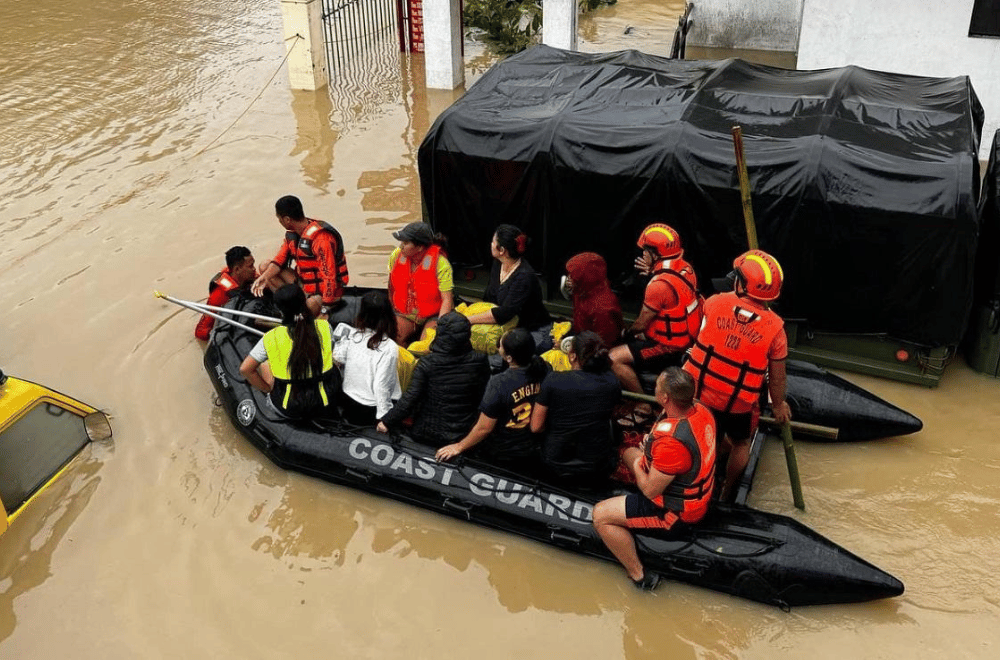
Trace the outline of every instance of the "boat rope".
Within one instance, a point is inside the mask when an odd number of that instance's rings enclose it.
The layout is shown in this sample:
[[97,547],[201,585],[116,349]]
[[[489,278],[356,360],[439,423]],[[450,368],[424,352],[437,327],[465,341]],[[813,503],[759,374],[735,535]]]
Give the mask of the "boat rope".
[[188,159],[189,160],[196,158],[209,150],[245,116],[264,93],[284,66],[299,41],[304,39],[300,34],[296,34],[284,40],[286,43],[291,40],[295,40],[288,49],[284,58],[256,96],[236,119],[214,139],[207,145],[201,149]]

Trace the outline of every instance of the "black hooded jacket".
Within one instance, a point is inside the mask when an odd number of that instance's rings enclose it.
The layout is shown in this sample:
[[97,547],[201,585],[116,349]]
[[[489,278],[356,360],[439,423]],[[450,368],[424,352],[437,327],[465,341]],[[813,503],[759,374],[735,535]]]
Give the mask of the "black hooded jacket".
[[430,354],[420,359],[415,368],[410,385],[399,401],[381,420],[388,427],[397,427],[412,414],[414,419],[412,435],[422,441],[437,447],[460,441],[477,421],[478,410],[490,373],[487,357],[473,349],[471,343],[471,326],[466,317],[456,312],[449,312],[439,318]]

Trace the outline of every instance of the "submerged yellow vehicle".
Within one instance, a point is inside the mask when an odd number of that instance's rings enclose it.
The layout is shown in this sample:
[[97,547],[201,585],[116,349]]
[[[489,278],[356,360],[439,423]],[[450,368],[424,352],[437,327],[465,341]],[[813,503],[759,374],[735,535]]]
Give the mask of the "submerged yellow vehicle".
[[0,534],[6,531],[10,525],[38,495],[57,479],[70,463],[90,441],[109,439],[113,434],[106,414],[73,398],[35,383],[7,376],[0,370],[0,499],[6,514],[0,518]]

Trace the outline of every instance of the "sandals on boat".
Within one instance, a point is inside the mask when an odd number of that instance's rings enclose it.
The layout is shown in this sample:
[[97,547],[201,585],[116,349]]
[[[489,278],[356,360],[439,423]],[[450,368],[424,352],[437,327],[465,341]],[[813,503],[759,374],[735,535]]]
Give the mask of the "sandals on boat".
[[660,576],[656,573],[648,571],[645,571],[642,579],[638,580],[632,580],[633,584],[642,591],[654,591],[660,582]]

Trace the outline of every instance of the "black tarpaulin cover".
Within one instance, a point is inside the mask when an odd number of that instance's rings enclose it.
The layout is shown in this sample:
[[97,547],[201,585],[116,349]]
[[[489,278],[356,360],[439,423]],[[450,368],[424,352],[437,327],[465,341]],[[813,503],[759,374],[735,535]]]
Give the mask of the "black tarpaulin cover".
[[983,179],[983,189],[979,205],[980,221],[980,230],[975,279],[975,303],[984,304],[1000,297],[1000,129],[994,135],[990,153]]
[[959,343],[970,307],[977,236],[978,146],[984,114],[967,77],[937,79],[876,72],[856,67],[814,71],[790,71],[740,61],[675,61],[631,51],[589,55],[539,46],[497,64],[436,120],[418,151],[421,186],[430,222],[450,239],[449,255],[458,264],[489,263],[489,240],[497,223],[520,225],[534,240],[528,257],[552,284],[571,255],[591,249],[607,257],[610,275],[622,275],[631,269],[638,233],[650,221],[666,221],[681,233],[687,254],[707,290],[710,278],[723,276],[746,244],[731,131],[734,124],[742,127],[760,246],[780,258],[787,282],[777,309],[786,318],[805,319],[815,331],[885,334],[930,347]]

